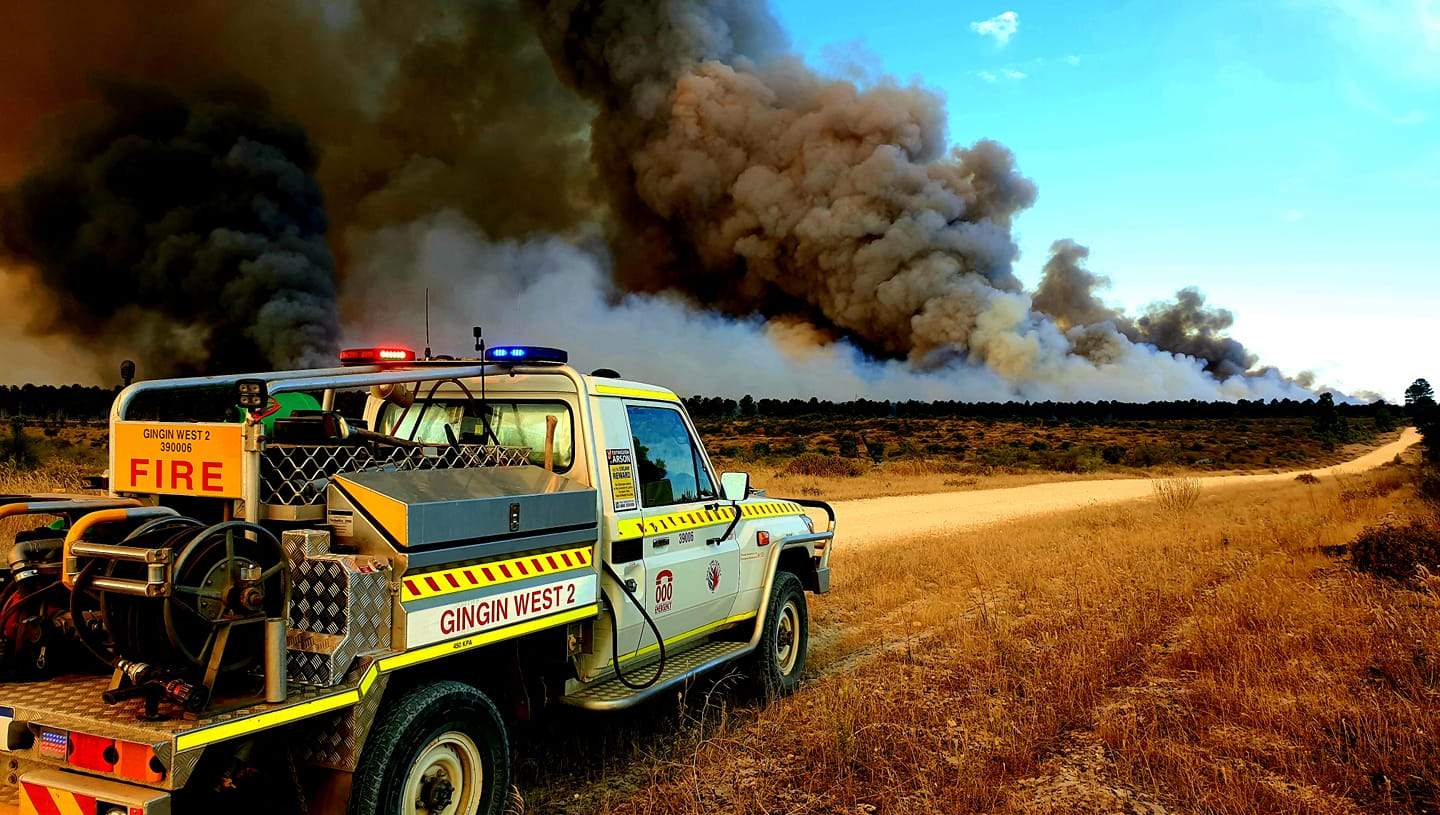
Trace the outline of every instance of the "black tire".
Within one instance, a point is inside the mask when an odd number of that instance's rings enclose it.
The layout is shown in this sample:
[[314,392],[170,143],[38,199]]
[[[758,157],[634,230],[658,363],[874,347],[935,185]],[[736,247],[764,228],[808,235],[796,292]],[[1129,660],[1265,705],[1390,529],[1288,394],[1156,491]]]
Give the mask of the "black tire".
[[[499,712],[489,698],[471,686],[455,681],[439,681],[414,687],[384,706],[367,740],[353,780],[348,810],[349,815],[409,815],[417,810],[414,802],[402,802],[404,789],[413,769],[435,743],[461,733],[468,737],[478,753],[482,770],[478,806],[467,811],[457,811],[454,815],[499,815],[509,800],[511,768],[507,733]],[[454,794],[463,795],[463,787]]]
[[797,576],[787,571],[779,571],[773,581],[759,646],[751,658],[750,671],[756,689],[767,699],[790,694],[798,687],[800,677],[804,670],[808,648],[808,610],[803,586]]

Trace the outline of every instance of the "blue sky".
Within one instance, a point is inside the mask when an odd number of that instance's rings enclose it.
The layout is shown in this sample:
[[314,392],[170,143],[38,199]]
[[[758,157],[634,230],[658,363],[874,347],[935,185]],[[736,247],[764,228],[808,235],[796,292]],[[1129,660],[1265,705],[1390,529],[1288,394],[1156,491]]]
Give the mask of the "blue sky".
[[797,49],[819,67],[855,60],[939,91],[946,97],[952,143],[994,137],[1015,151],[1021,169],[1039,184],[1039,201],[1018,222],[1021,279],[1035,283],[1051,241],[1068,236],[1092,247],[1090,266],[1114,281],[1107,299],[1133,309],[1191,283],[1238,316],[1233,334],[1285,371],[1316,370],[1321,381],[1348,390],[1371,389],[1395,400],[1416,375],[1440,380],[1440,153],[1440,0],[1159,3],[975,2],[832,3],[815,0],[777,0],[775,9]]

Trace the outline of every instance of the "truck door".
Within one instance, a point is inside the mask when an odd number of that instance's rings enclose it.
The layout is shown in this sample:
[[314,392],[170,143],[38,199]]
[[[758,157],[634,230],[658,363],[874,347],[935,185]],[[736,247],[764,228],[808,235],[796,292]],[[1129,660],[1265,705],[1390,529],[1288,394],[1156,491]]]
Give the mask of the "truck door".
[[721,539],[730,522],[730,507],[717,511],[718,489],[701,449],[679,407],[667,404],[626,400],[626,407],[632,439],[635,484],[641,510],[646,582],[644,596],[649,612],[666,639],[704,633],[729,616],[739,589],[739,546],[734,537]]

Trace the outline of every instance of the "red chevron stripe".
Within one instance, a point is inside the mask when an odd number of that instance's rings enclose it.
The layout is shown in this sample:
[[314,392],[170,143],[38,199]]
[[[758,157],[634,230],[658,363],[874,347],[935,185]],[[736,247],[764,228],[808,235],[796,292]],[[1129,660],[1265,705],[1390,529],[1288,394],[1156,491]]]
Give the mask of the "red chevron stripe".
[[556,569],[560,568],[553,555],[547,555],[547,559],[551,568]]
[[488,567],[481,567],[487,581],[492,582],[496,581],[494,575]]
[[471,585],[478,585],[479,583],[472,570],[467,570],[463,573]]
[[38,785],[27,782],[22,782],[25,796],[32,805],[38,815],[61,815],[59,808],[54,802],[48,789]]
[[426,583],[432,591],[440,592],[440,587],[434,578],[430,576],[425,576],[424,579]]
[[412,580],[407,578],[404,582],[406,587],[410,594],[415,595],[420,595],[420,590],[417,584]]
[[447,582],[449,582],[452,588],[460,588],[460,584],[458,580],[454,574],[448,573],[445,575]]

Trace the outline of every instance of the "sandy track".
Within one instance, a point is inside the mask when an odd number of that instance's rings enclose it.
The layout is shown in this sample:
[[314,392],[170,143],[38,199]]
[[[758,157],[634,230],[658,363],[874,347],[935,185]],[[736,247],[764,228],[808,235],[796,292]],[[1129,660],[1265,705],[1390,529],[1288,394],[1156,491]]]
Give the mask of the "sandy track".
[[[1099,479],[1030,485],[1012,488],[841,501],[833,504],[837,514],[839,554],[852,547],[867,546],[929,532],[949,530],[961,531],[1020,517],[1121,502],[1151,496],[1151,479]],[[1415,428],[1406,428],[1399,439],[1353,460],[1327,468],[1249,475],[1212,476],[1199,479],[1205,489],[1292,479],[1301,472],[1311,472],[1320,477],[1356,473],[1382,465],[1421,439]]]

